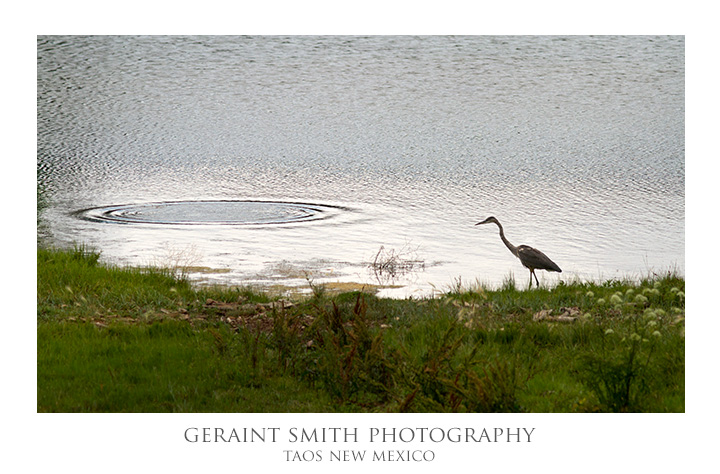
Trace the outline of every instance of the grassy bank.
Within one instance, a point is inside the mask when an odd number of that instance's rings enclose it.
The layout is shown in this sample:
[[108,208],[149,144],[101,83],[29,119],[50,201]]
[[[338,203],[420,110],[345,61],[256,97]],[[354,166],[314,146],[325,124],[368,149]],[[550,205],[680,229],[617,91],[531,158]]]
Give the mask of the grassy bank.
[[37,387],[38,411],[167,412],[386,412],[616,412],[621,411],[684,412],[684,280],[672,274],[637,283],[621,282],[561,284],[551,289],[516,290],[510,282],[500,290],[455,290],[439,298],[416,300],[392,300],[358,292],[331,295],[318,286],[312,296],[299,301],[274,301],[267,295],[236,289],[198,289],[166,272],[104,267],[93,252],[38,249]]

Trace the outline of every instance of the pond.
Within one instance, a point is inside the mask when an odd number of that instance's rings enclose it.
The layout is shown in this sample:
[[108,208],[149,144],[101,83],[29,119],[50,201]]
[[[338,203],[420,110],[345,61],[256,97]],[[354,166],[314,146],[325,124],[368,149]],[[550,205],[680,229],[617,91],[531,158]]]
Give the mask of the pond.
[[489,216],[498,217],[510,242],[537,247],[562,268],[562,273],[538,272],[541,284],[552,285],[559,281],[635,278],[674,270],[684,275],[685,164],[684,119],[684,38],[635,36],[458,36],[292,36],[288,37],[176,36],[42,36],[37,39],[38,179],[42,239],[57,245],[86,244],[102,252],[104,261],[122,265],[162,264],[214,269],[189,273],[197,283],[291,287],[323,283],[385,285],[381,295],[404,297],[443,291],[458,284],[499,286],[513,275],[519,286],[527,285],[529,273],[501,242],[496,226],[474,226]]

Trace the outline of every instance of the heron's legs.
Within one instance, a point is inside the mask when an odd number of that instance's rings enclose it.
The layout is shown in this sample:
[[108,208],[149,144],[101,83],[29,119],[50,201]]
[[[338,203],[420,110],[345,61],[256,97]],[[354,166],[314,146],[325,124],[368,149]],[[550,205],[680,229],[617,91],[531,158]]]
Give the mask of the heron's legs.
[[536,275],[534,271],[534,269],[530,269],[530,282],[529,286],[531,289],[532,285],[532,282],[533,276],[535,277],[536,285],[539,289],[539,282]]

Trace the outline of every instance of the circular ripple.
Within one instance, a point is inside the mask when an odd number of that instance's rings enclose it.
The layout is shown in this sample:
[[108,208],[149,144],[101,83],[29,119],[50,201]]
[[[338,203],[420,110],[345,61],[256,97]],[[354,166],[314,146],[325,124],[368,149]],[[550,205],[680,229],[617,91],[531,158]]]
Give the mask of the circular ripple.
[[174,202],[164,202],[118,205],[85,209],[74,213],[80,218],[97,222],[110,222],[126,224],[200,225],[257,225],[286,224],[319,220],[330,218],[345,209],[337,206],[303,203],[264,201],[178,201]]

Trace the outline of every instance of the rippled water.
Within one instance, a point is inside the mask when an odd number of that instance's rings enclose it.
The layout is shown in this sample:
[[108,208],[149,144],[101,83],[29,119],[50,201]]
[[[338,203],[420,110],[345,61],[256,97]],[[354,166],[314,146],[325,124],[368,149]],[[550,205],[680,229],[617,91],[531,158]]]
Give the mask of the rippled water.
[[[401,286],[384,294],[402,296],[444,289],[458,281],[499,284],[512,273],[525,286],[529,274],[502,244],[494,227],[473,225],[491,214],[499,218],[511,243],[537,246],[563,268],[562,274],[539,272],[541,281],[633,277],[674,269],[684,273],[684,38],[674,37],[38,37],[38,194],[47,207],[42,213],[44,237],[60,244],[85,243],[100,249],[105,260],[123,264],[146,264],[186,258],[188,264],[225,270],[221,273],[192,274],[197,280],[236,283],[305,283],[304,270],[314,282],[383,282]],[[381,278],[369,264],[384,258],[408,264]],[[302,207],[333,210],[321,219],[304,219]]]
[[78,211],[74,214],[80,218],[99,223],[108,222],[128,224],[156,224],[168,226],[187,225],[232,225],[255,226],[278,225],[327,219],[340,212],[350,210],[337,207],[298,203],[259,201],[179,201],[175,202],[147,203],[91,208]]

